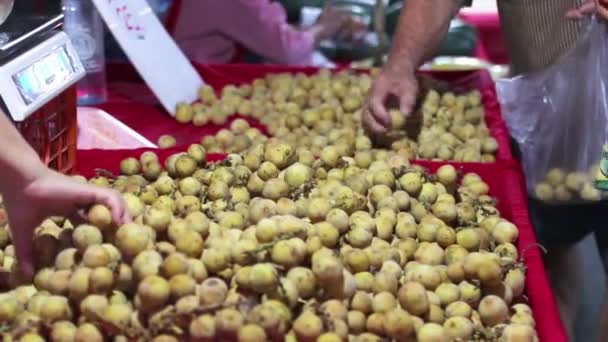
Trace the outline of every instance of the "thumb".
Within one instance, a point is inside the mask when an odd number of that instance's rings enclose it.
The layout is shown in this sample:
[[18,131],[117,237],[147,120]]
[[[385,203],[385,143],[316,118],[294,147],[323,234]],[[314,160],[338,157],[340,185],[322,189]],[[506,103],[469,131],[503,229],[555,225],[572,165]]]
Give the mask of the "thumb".
[[385,106],[385,102],[389,94],[384,84],[378,83],[372,90],[369,96],[369,107],[371,115],[375,120],[376,122],[385,127],[385,128],[389,126],[391,122],[389,113]]

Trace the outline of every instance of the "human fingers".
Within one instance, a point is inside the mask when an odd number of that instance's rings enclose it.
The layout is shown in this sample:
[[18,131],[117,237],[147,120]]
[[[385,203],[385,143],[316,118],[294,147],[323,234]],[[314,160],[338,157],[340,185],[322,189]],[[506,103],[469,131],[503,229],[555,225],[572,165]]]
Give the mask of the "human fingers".
[[571,19],[581,19],[586,15],[594,13],[596,10],[596,3],[592,0],[587,0],[587,1],[577,8],[572,9],[566,12],[566,18]]
[[19,268],[22,274],[28,279],[33,276],[34,270],[33,232],[38,223],[35,215],[27,215],[21,210],[13,207],[9,209],[9,224],[11,231],[12,242],[14,246]]
[[376,121],[369,108],[363,111],[363,118],[364,128],[367,134],[372,138],[374,138],[386,131],[385,127]]
[[73,226],[78,226],[78,225],[86,223],[87,219],[87,217],[86,213],[84,209],[82,209],[68,215],[67,218]]
[[105,189],[96,189],[96,194],[98,202],[103,204],[110,208],[112,215],[112,219],[114,223],[118,225],[126,223],[131,222],[132,218],[131,218],[125,202],[123,197],[117,192],[113,190]]
[[95,204],[102,204],[106,206],[110,209],[112,216],[112,221],[118,225],[125,223],[130,222],[131,218],[127,209],[125,201],[119,192],[112,190],[86,184],[79,184],[78,189],[74,188],[81,195],[78,199],[78,205],[79,209],[84,209]]
[[380,76],[376,80],[373,86],[369,95],[368,102],[368,109],[371,115],[375,121],[379,124],[384,127],[388,127],[391,123],[390,116],[385,106],[385,102],[389,95],[389,87],[384,77]]
[[328,21],[334,21],[339,20],[337,19],[343,20],[345,14],[347,14],[344,10],[334,7],[328,7],[319,15],[318,20],[319,21],[327,20]]
[[409,90],[402,94],[401,95],[399,99],[400,103],[400,110],[404,115],[409,116],[411,113],[415,105],[416,101],[417,92],[417,88],[413,87],[415,88]]
[[597,12],[600,17],[605,20],[608,20],[608,0],[596,0],[596,4]]
[[382,131],[386,131],[391,124],[391,120],[390,115],[388,111],[385,106],[385,101],[383,97],[375,97],[370,99],[370,113],[375,121],[382,127]]
[[368,26],[366,23],[356,18],[351,18],[351,24],[353,28],[353,30],[358,31],[363,31],[367,30]]

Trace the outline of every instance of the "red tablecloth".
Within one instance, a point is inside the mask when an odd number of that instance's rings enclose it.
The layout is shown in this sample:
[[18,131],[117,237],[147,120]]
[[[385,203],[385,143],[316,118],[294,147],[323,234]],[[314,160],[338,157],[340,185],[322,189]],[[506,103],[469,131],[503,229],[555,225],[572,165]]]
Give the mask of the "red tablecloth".
[[[199,141],[202,136],[215,133],[220,127],[216,126],[201,127],[179,124],[162,109],[148,88],[141,83],[136,73],[129,65],[120,64],[108,66],[110,85],[110,101],[100,107],[153,142],[162,134],[171,134],[176,136],[179,144],[187,144]],[[512,159],[507,128],[501,114],[493,81],[489,73],[485,69],[475,71],[439,72],[428,72],[434,78],[448,82],[452,88],[467,90],[478,89],[482,91],[487,123],[492,135],[497,139],[499,147],[497,159],[502,160],[508,160]],[[319,70],[313,67],[297,67],[262,65],[245,65],[231,64],[229,65],[194,65],[206,82],[218,90],[228,84],[245,84],[271,73],[279,73],[284,72],[313,74]]]
[[[476,172],[487,182],[490,188],[490,194],[498,199],[498,209],[505,218],[516,224],[519,230],[518,250],[525,251],[524,260],[528,268],[526,282],[526,294],[534,314],[540,341],[557,342],[567,341],[566,334],[560,319],[556,303],[543,264],[540,250],[535,246],[536,242],[535,234],[529,219],[521,170],[515,162],[502,162],[497,164],[476,164],[472,163],[462,164],[454,163],[455,166],[464,172]],[[127,157],[137,157],[148,148],[140,150],[121,150],[117,151],[99,150],[78,151],[78,168],[80,173],[88,177],[95,175],[95,168],[101,167],[118,175],[120,161]],[[179,147],[167,150],[156,150],[162,161],[171,154],[182,151]],[[443,164],[434,162],[422,162],[415,162],[422,165],[433,172]],[[209,161],[222,160],[223,155],[209,155]]]

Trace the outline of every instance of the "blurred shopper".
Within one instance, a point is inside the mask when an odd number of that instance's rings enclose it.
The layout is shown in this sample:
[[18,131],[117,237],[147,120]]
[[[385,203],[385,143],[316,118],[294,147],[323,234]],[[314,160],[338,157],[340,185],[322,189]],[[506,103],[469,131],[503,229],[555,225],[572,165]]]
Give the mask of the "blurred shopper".
[[4,148],[0,149],[0,193],[2,197],[2,201],[7,211],[12,239],[20,269],[25,276],[29,277],[33,275],[33,236],[35,228],[45,219],[51,216],[59,216],[70,217],[78,211],[96,203],[104,204],[111,209],[113,222],[120,224],[130,220],[125,204],[120,194],[112,190],[78,182],[70,177],[51,170],[42,163],[38,155],[23,138],[4,113],[0,111],[0,140]]
[[202,63],[228,63],[238,58],[239,47],[242,47],[273,63],[295,65],[311,65],[313,54],[319,42],[351,28],[352,19],[346,12],[330,8],[325,10],[311,27],[303,29],[292,26],[287,22],[286,12],[280,3],[268,0],[181,0],[181,6],[174,33],[174,39],[191,60]]
[[[391,99],[397,100],[403,113],[410,113],[415,102],[418,86],[414,74],[418,67],[433,55],[448,30],[450,21],[463,5],[470,5],[471,1],[407,0],[401,13],[392,49],[387,62],[373,84],[363,119],[368,134],[377,140],[384,140],[391,120],[384,103]],[[527,1],[503,0],[497,2],[506,43],[511,55],[513,74],[520,74],[544,69],[559,59],[561,55],[573,48],[584,25],[580,22],[572,19],[582,18],[585,14],[596,12],[603,18],[607,19],[606,0],[585,1],[579,0],[533,0]],[[575,244],[589,233],[604,228],[608,204],[604,202],[556,209],[531,200],[530,212],[540,243],[547,247],[546,263],[557,298],[563,320],[572,340],[578,290],[582,276],[579,258],[575,251]],[[602,326],[602,330],[608,330],[608,315]],[[601,332],[600,341],[608,341],[608,336]],[[604,304],[604,315],[608,314],[608,305]]]

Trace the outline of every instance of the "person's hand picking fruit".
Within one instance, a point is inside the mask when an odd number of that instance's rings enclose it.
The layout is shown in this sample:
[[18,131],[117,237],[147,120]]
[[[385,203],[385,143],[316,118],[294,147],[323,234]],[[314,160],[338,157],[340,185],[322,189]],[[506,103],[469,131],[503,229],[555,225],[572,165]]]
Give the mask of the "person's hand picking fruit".
[[601,18],[608,21],[608,0],[586,0],[582,5],[577,8],[571,10],[566,13],[566,17],[570,19],[582,19],[587,15],[595,13]]
[[27,278],[33,274],[33,248],[32,241],[35,228],[46,218],[53,216],[72,216],[79,211],[97,203],[105,205],[111,209],[113,221],[118,224],[131,220],[120,194],[112,190],[78,182],[74,179],[51,170],[43,164],[36,153],[23,138],[3,113],[0,117],[0,126],[1,138],[4,148],[0,150],[0,189],[7,212],[13,242],[21,273]]
[[367,134],[378,143],[386,139],[386,134],[391,126],[391,118],[387,107],[388,103],[395,102],[403,115],[409,115],[415,105],[418,88],[415,72],[433,53],[440,44],[449,28],[450,19],[458,12],[462,1],[407,1],[404,6],[390,53],[387,62],[376,78],[372,86],[362,113],[363,126]]

